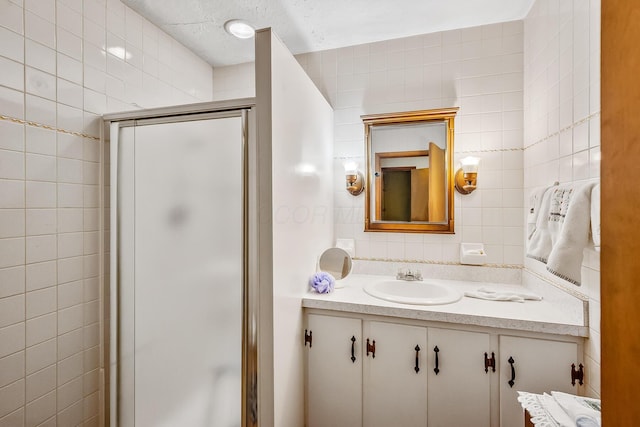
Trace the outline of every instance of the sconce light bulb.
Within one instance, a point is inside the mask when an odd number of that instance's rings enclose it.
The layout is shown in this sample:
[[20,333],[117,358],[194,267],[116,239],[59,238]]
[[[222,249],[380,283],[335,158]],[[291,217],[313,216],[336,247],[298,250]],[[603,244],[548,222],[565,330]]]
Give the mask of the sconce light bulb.
[[355,174],[357,173],[358,163],[354,161],[347,161],[343,163],[344,168],[347,175],[351,174]]
[[477,178],[478,166],[480,159],[476,157],[468,156],[467,157],[460,159],[461,168],[456,171],[454,179],[456,190],[462,194],[468,194],[474,191],[477,186]]
[[460,161],[462,169],[465,173],[475,173],[477,172],[480,159],[476,157],[470,156],[463,158]]

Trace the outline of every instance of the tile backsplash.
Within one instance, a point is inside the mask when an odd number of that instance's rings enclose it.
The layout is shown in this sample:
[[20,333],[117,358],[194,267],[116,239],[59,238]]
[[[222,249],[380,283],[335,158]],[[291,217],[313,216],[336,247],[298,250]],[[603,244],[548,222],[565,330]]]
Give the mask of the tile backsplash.
[[300,55],[298,60],[335,109],[334,183],[344,182],[343,161],[356,160],[363,169],[365,164],[362,115],[367,114],[458,106],[459,110],[455,120],[455,165],[462,156],[473,155],[481,158],[477,191],[465,197],[455,193],[455,218],[456,234],[449,235],[364,232],[364,195],[354,197],[335,184],[334,203],[335,237],[356,239],[356,257],[364,259],[383,259],[446,262],[458,262],[460,242],[481,242],[485,244],[488,263],[497,264],[521,265],[523,261],[523,61],[523,21],[506,23],[449,31]]

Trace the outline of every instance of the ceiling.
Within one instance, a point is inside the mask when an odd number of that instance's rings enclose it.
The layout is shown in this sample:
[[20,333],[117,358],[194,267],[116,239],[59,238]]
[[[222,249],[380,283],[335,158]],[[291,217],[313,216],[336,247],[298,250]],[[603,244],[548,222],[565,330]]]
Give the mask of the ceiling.
[[222,25],[230,19],[243,19],[258,29],[271,27],[293,54],[304,53],[434,32],[523,19],[528,12],[534,0],[289,0],[121,0],[127,5],[158,26],[212,65],[221,66],[254,61],[253,39],[240,40],[226,33]]

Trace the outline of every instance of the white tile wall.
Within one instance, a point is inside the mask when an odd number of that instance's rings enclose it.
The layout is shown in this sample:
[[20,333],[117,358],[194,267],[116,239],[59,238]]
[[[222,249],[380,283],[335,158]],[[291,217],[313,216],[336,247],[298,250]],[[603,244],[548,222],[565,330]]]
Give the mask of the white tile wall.
[[[555,181],[562,183],[600,180],[600,0],[583,1],[547,0],[536,0],[525,22],[524,69],[524,192],[527,196],[533,187],[550,185]],[[592,396],[599,397],[600,391],[600,266],[599,253],[591,249],[585,249],[582,271],[582,287],[577,290],[589,297],[589,318],[590,335],[585,347],[585,363],[587,379],[587,393]],[[560,285],[572,286],[547,272],[541,263],[525,258],[525,267]],[[535,280],[534,276],[525,274],[526,280]]]
[[343,162],[350,158],[365,167],[363,129],[360,115],[365,114],[460,106],[456,121],[455,160],[470,154],[482,157],[479,173],[479,188],[471,195],[462,197],[456,193],[455,206],[456,235],[377,233],[364,233],[364,196],[352,197],[339,185],[335,185],[335,237],[356,239],[356,257],[458,263],[460,241],[485,242],[489,263],[521,265],[523,248],[522,186],[523,180],[522,142],[523,122],[523,22],[519,21],[425,35],[300,55],[298,60],[335,109],[334,142],[334,182],[339,183],[344,181]]
[[[0,114],[19,121],[0,119],[0,425],[98,425],[100,402],[99,382],[101,365],[100,330],[101,281],[100,274],[100,192],[101,172],[100,115],[107,112],[212,100],[212,68],[156,27],[116,0],[7,0],[0,2]],[[38,123],[25,125],[22,119]]]

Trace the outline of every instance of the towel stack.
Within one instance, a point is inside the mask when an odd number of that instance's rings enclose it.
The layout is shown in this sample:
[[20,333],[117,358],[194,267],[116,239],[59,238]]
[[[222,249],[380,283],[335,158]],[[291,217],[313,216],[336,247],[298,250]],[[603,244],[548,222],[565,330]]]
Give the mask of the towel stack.
[[[542,190],[537,190],[532,194],[537,194],[536,203],[528,219],[530,227],[527,243],[527,257],[540,261],[547,264],[547,270],[553,274],[579,286],[581,282],[581,266],[583,258],[583,249],[589,244],[589,235],[593,227],[592,222],[597,223],[597,247],[599,247],[599,204],[592,203],[592,195],[595,183],[557,186]],[[595,196],[599,197],[599,187]]]
[[545,393],[540,394],[518,391],[518,400],[523,408],[530,413],[533,424],[537,426],[572,427],[599,427],[602,425],[601,413],[601,400],[583,397],[555,391],[550,394]]

